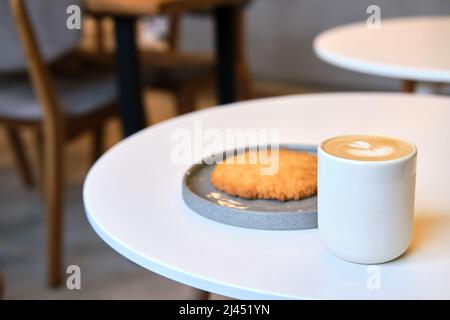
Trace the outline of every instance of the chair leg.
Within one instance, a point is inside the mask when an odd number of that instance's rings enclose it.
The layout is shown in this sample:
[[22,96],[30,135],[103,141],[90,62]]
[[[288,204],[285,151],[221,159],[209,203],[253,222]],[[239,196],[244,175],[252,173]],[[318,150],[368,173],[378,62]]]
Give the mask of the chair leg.
[[57,286],[61,283],[62,277],[62,221],[63,199],[63,143],[62,138],[55,135],[44,132],[44,162],[45,172],[44,170],[45,195],[47,207],[47,279],[49,286]]
[[93,21],[93,28],[95,29],[96,47],[98,53],[104,53],[106,52],[105,43],[105,35],[102,16],[98,18],[96,17],[92,19]]
[[180,30],[180,23],[181,18],[179,13],[174,13],[170,15],[169,16],[169,25],[168,44],[169,50],[170,52],[174,52],[178,50],[178,46]]
[[34,186],[34,183],[29,163],[21,140],[19,134],[17,130],[12,128],[7,128],[7,133],[9,142],[14,155],[16,165],[20,175],[21,180],[23,184],[26,188],[30,188]]
[[401,91],[407,93],[414,93],[416,88],[417,84],[415,81],[409,80],[402,80],[401,85]]
[[175,94],[176,104],[177,110],[179,115],[187,113],[194,111],[194,103],[195,105],[194,98],[194,91],[192,86],[188,84],[185,84],[180,86],[176,89]]
[[103,128],[100,126],[93,131],[93,136],[92,155],[92,163],[93,163],[102,155],[103,151]]
[[4,277],[2,273],[0,271],[0,300],[2,300],[4,295]]

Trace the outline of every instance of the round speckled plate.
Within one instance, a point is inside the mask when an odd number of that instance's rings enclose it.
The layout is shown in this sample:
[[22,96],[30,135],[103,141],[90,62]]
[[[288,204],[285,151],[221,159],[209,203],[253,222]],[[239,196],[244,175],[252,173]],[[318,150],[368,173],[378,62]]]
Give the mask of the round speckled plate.
[[[316,196],[297,201],[290,201],[282,202],[275,200],[253,199],[247,199],[231,196],[215,188],[210,182],[210,176],[215,166],[211,160],[217,155],[204,160],[201,164],[197,164],[190,167],[183,178],[182,191],[184,201],[192,210],[205,217],[219,222],[235,226],[257,229],[274,230],[285,230],[308,229],[317,227],[317,198]],[[305,145],[282,145],[279,147],[293,150],[302,151],[316,154],[317,150],[317,146]]]

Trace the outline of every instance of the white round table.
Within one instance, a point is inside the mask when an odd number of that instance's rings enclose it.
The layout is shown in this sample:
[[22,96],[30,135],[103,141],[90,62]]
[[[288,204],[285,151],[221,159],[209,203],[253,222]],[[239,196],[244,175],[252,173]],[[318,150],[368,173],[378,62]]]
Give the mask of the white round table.
[[[450,98],[401,94],[314,94],[255,100],[206,110],[179,117],[148,128],[120,142],[100,158],[90,171],[85,182],[83,194],[88,219],[98,235],[114,249],[132,261],[163,276],[206,291],[236,298],[292,298],[305,299],[328,298],[356,298],[360,299],[381,298],[450,298]],[[324,248],[316,229],[292,231],[265,231],[233,227],[209,220],[193,212],[184,204],[181,194],[181,180],[189,164],[174,164],[171,154],[176,143],[172,140],[174,132],[189,134],[193,142],[202,140],[201,133],[210,128],[224,129],[279,129],[281,142],[317,144],[329,136],[352,133],[365,133],[395,136],[412,141],[419,147],[414,241],[407,253],[391,262],[372,267],[349,263],[335,257]]]
[[414,82],[450,83],[450,16],[439,16],[435,17],[413,17],[390,19],[381,19],[381,29],[370,29],[365,22],[341,26],[328,30],[318,35],[314,41],[314,50],[320,58],[331,64],[348,70],[409,81],[409,85],[405,89],[411,92],[414,88]]

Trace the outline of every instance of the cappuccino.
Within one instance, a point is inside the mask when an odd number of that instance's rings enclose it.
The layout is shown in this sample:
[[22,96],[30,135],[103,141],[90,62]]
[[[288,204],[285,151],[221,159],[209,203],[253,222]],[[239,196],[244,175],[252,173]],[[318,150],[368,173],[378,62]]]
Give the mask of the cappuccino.
[[340,136],[325,141],[322,145],[322,149],[329,154],[340,158],[363,161],[383,161],[399,159],[407,156],[413,152],[415,148],[412,144],[398,139],[387,137],[367,135],[348,135],[346,136]]
[[415,187],[417,150],[413,144],[395,138],[365,135],[348,135],[329,139],[322,143],[318,149],[318,226],[321,237],[326,247],[337,256],[348,261],[366,264],[382,263],[396,258],[406,251],[411,242],[414,211]]

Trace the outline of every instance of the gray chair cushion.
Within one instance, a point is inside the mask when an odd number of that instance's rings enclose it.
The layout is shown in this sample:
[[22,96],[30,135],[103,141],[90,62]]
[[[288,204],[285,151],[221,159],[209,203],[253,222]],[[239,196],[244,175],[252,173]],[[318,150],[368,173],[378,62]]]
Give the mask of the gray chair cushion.
[[[80,38],[81,34],[81,30],[69,30],[66,25],[66,21],[69,16],[66,12],[68,5],[80,5],[81,0],[24,0],[26,6],[44,61],[50,62],[76,46]],[[0,0],[0,68],[0,72],[9,72],[18,71],[26,69],[26,62],[20,42],[17,33],[16,28],[10,7],[9,0]]]
[[[113,76],[111,74],[94,71],[93,72],[87,71],[81,71],[76,74],[71,73],[67,76],[63,75],[57,75],[52,78],[54,82],[57,93],[57,97],[62,104],[64,112],[69,116],[79,116],[93,112],[101,108],[107,104],[114,102],[116,98],[116,89]],[[26,74],[18,74],[16,75],[0,76],[0,118],[12,119],[18,121],[37,121],[42,118],[43,110],[41,106],[38,102],[34,91]]]

